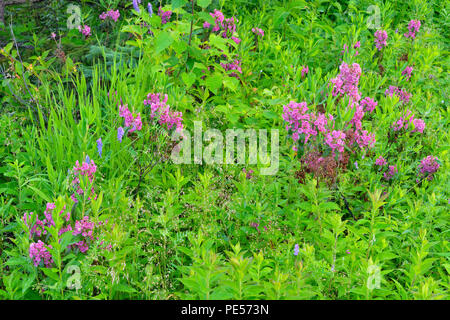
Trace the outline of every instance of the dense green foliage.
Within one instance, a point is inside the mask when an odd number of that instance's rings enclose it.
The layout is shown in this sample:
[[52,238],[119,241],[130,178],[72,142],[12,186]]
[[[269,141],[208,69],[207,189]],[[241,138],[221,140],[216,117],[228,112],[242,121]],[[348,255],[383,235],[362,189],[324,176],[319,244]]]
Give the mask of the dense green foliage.
[[[5,7],[5,24],[0,32],[0,103],[0,299],[448,299],[450,261],[449,248],[449,134],[448,77],[449,3],[444,1],[413,1],[189,0],[153,2],[153,15],[148,14],[146,1],[142,1],[138,14],[129,0],[51,1]],[[183,128],[193,133],[195,121],[202,121],[203,127],[224,131],[229,128],[280,130],[279,168],[275,175],[260,175],[263,164],[174,164],[168,157],[173,147],[168,140],[171,129],[153,120],[149,107],[143,103],[149,93],[166,93],[171,110],[182,112]],[[328,172],[308,170],[303,157],[327,146],[323,140],[310,149],[301,137],[298,151],[293,151],[291,135],[282,116],[289,101],[306,102],[311,111],[332,114],[336,120],[336,130],[354,116],[347,99],[333,96],[331,79],[337,78],[342,62],[361,66],[358,91],[378,102],[374,111],[365,115],[362,127],[376,137],[372,148],[345,149],[346,161]],[[240,42],[207,30],[203,23],[215,24],[210,14],[216,9],[238,20],[235,35]],[[87,156],[96,163],[95,179],[76,182],[84,191],[74,204],[75,162],[84,163]],[[142,118],[142,130],[127,130],[118,140],[118,128],[124,125],[119,113],[119,99]],[[409,110],[426,123],[424,131],[392,130],[395,122]],[[33,263],[29,250],[39,237],[45,244],[53,263]],[[76,12],[66,10],[71,3],[79,5],[82,25],[90,25],[90,36],[85,36],[77,29],[68,29],[68,20]],[[94,238],[60,230],[70,225],[75,229],[85,215],[94,225]],[[427,177],[420,173],[421,161],[428,156],[436,157],[440,169]],[[30,229],[35,221],[46,219],[45,210],[55,222],[38,237]],[[401,87],[412,95],[407,103],[384,93],[391,86]],[[399,171],[389,179],[374,162],[381,156]],[[388,32],[387,46],[377,50],[374,33],[378,29]],[[405,37],[410,20],[422,21],[415,38]],[[99,15],[111,9],[121,11],[118,21],[99,19]],[[157,13],[159,8],[174,11],[166,24]],[[239,59],[241,71],[227,68],[223,64]],[[83,238],[90,244],[86,253],[76,246]],[[409,79],[402,73],[408,65],[414,67]],[[255,35],[251,28],[262,28],[264,36]],[[71,212],[67,221],[56,212]],[[97,149],[101,138],[102,152]]]

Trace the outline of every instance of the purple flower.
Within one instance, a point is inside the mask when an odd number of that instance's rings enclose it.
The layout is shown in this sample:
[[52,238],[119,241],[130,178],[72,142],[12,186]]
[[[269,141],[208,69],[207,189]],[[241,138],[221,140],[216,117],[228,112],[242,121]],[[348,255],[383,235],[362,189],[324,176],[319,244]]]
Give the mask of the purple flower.
[[440,164],[437,162],[438,158],[434,156],[430,155],[422,159],[420,164],[419,167],[420,175],[423,177],[427,176],[427,178],[430,182],[433,178],[433,174],[439,170]]
[[138,12],[138,13],[140,12],[139,5],[141,2],[141,0],[134,0],[132,1],[133,3],[134,10]]
[[375,45],[380,52],[384,46],[385,47],[387,46],[387,42],[388,36],[386,31],[384,30],[377,30],[375,33]]
[[100,137],[96,142],[97,142],[97,146],[98,152],[100,157],[102,157],[102,149],[103,145],[102,140]]
[[351,254],[350,250],[347,249],[346,252],[347,254]]
[[148,11],[148,12],[150,16],[150,18],[153,14],[153,10],[152,5],[149,1],[148,3],[147,7]]
[[86,155],[85,162],[85,163],[89,164],[90,163],[90,159],[88,155]]
[[354,164],[357,170],[358,169],[359,169],[357,161],[356,160]]
[[123,127],[119,127],[118,130],[118,132],[117,137],[119,142],[122,142],[123,134],[124,136],[124,131]]
[[294,249],[294,254],[296,257],[299,253],[299,245],[297,244],[295,244]]

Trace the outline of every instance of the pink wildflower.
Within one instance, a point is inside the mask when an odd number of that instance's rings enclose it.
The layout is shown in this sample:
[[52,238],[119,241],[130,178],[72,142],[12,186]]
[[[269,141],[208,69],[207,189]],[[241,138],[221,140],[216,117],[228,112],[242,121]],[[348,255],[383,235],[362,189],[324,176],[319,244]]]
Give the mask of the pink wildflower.
[[87,38],[91,35],[91,28],[87,25],[83,25],[85,26],[78,26],[78,30]]
[[440,166],[438,162],[437,163],[438,158],[430,155],[421,160],[421,162],[419,165],[419,170],[420,174],[422,177],[426,177],[430,182],[433,178],[433,174],[438,170]]
[[383,176],[384,176],[385,179],[389,181],[389,180],[393,178],[396,173],[398,172],[397,167],[398,166],[389,166],[389,168],[388,172],[385,172]]
[[408,66],[402,71],[402,75],[406,75],[406,80],[408,81],[410,79],[413,69],[413,67],[412,66]]
[[325,140],[325,141],[332,150],[333,152],[336,148],[339,152],[344,152],[345,140],[346,135],[342,131],[338,131],[334,130],[332,132],[327,134]]
[[[37,243],[31,243],[30,247],[29,248],[29,256],[32,260],[35,267],[39,266],[42,261],[44,265],[47,268],[51,267],[53,260],[51,255],[47,248],[46,248],[44,243],[40,240],[39,239]],[[51,248],[51,245],[47,247]]]
[[411,20],[409,23],[408,28],[409,32],[408,32],[403,35],[407,38],[415,39],[416,35],[416,32],[418,32],[420,28],[421,24],[420,20]]
[[380,166],[381,167],[387,164],[387,162],[381,155],[380,157],[376,159],[375,164],[376,165]]
[[384,46],[385,48],[387,45],[387,40],[388,36],[386,31],[382,30],[377,30],[375,33],[375,45],[380,52]]

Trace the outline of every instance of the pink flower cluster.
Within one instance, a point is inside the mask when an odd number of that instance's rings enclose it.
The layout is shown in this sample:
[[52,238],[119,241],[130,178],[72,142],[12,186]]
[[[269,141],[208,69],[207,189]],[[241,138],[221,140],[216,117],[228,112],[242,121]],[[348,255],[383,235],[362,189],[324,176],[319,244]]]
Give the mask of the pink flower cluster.
[[[32,260],[35,267],[39,266],[42,261],[45,267],[50,268],[53,262],[52,256],[41,240],[39,240],[39,241],[35,243],[31,243],[30,247],[29,248],[29,256]],[[51,249],[51,246],[47,246],[50,247]]]
[[323,114],[316,114],[312,112],[309,112],[306,102],[297,103],[292,101],[287,105],[283,106],[283,111],[282,118],[287,122],[286,129],[287,131],[291,132],[294,143],[300,139],[300,135],[304,134],[304,143],[306,144],[311,136],[317,136],[318,132],[325,134],[328,132],[327,127],[330,123],[334,126],[333,118],[330,114],[328,118]]
[[376,159],[375,164],[376,165],[377,165],[381,167],[384,167],[382,166],[387,165],[387,161],[381,156],[380,157]]
[[[221,11],[215,9],[213,13],[210,13],[211,17],[213,17],[215,21],[215,24],[212,29],[212,32],[219,32],[223,38],[229,38],[236,42],[238,44],[242,41],[238,38],[233,36],[236,31],[236,23],[239,21],[234,17],[228,18],[226,19]],[[211,29],[211,24],[206,21],[202,26],[206,29]]]
[[258,28],[252,28],[252,30],[251,31],[257,36],[263,37],[264,35],[264,31],[262,29]]
[[384,46],[385,48],[387,45],[387,40],[388,36],[386,31],[382,30],[377,30],[374,35],[375,37],[375,45],[380,52]]
[[408,103],[412,95],[405,90],[399,88],[395,86],[389,86],[389,89],[386,89],[385,94],[385,96],[389,95],[391,97],[395,94],[404,104]]
[[369,97],[367,97],[361,100],[361,105],[364,106],[364,111],[372,113],[375,109],[378,104],[378,103],[371,98]]
[[163,11],[161,7],[158,10],[158,14],[161,18],[161,22],[163,25],[169,22],[170,19],[172,14],[172,11]]
[[332,132],[327,134],[325,140],[327,144],[332,150],[333,152],[336,148],[341,154],[344,150],[345,143],[345,139],[346,135],[342,131],[338,131],[334,130]]
[[[32,222],[34,214],[33,212],[25,213],[22,219],[23,221],[30,231],[29,237],[31,240],[34,236],[39,237],[42,235],[47,235],[46,227],[50,227],[55,225],[52,215],[53,211],[55,208],[55,203],[47,203],[44,213],[45,218],[41,221],[37,215],[33,225]],[[60,216],[68,222],[70,219],[70,211],[64,213],[66,208],[65,205],[62,211],[61,209]]]
[[423,133],[423,132],[425,128],[425,122],[421,119],[416,119],[414,118],[414,114],[412,114],[410,110],[406,110],[406,112],[404,116],[400,117],[400,119],[393,123],[392,127],[394,131],[398,131],[402,129],[407,130],[408,126],[412,123],[414,127],[413,131],[411,132],[416,132]]
[[[63,216],[65,225],[62,225],[58,233],[59,236],[67,232],[72,231],[72,235],[81,237],[81,240],[68,246],[68,248],[74,250],[78,249],[80,252],[85,253],[88,251],[90,243],[94,240],[94,231],[98,226],[102,226],[104,222],[100,222],[96,225],[94,222],[90,221],[88,216],[86,216],[81,220],[77,220],[73,229],[70,223],[70,211]],[[45,227],[55,226],[51,217],[51,213],[55,207],[55,203],[48,203],[44,215],[47,217],[42,221],[37,217],[33,225],[32,218],[33,212],[28,215],[25,213],[23,219],[30,232],[30,239],[37,238],[47,234],[47,230],[42,229]],[[38,239],[38,241],[31,243],[29,250],[29,255],[36,267],[43,261],[45,267],[49,268],[53,262],[51,255],[45,246],[45,243]],[[66,207],[59,213],[63,215]],[[110,249],[110,245],[105,248]]]
[[[224,71],[234,70],[242,74],[241,63],[241,61],[236,59],[233,62],[229,63],[220,63],[220,65],[226,70]],[[230,76],[238,78],[238,74],[236,72],[232,72],[230,75]]]
[[[388,181],[392,179],[398,171],[396,165],[389,165],[387,169],[388,170],[383,173],[383,177]],[[381,155],[380,157],[376,159],[375,164],[376,165],[380,167],[379,169],[380,171],[387,170],[383,168],[388,164],[386,160]]]
[[88,25],[84,25],[82,26],[78,26],[78,30],[87,38],[91,35],[91,29]]
[[389,166],[389,170],[383,174],[384,178],[389,181],[390,180],[394,177],[397,172],[398,172],[397,167],[396,165],[392,166],[393,165]]
[[242,170],[246,175],[246,179],[251,179],[253,178],[252,174],[255,172],[251,169],[247,170],[244,168]]
[[433,178],[433,174],[438,170],[440,166],[438,162],[437,163],[438,158],[430,155],[421,160],[421,162],[419,165],[419,170],[420,174],[422,177],[426,177],[430,182]]
[[307,74],[309,73],[309,67],[307,66],[302,66],[301,75],[302,78]]
[[140,113],[135,114],[135,115],[129,110],[127,105],[120,105],[119,108],[119,116],[124,118],[125,120],[124,126],[127,127],[132,127],[129,131],[130,133],[136,131],[140,131],[142,128],[142,123]]
[[361,95],[358,88],[361,71],[359,64],[354,63],[350,66],[343,62],[340,66],[340,72],[337,77],[330,80],[333,85],[332,96],[343,95],[347,95],[350,99],[350,108],[354,108],[355,110],[353,117],[350,121],[350,124],[355,126],[356,141],[360,148],[362,149],[366,147],[372,148],[375,142],[375,138],[374,134],[369,133],[366,131],[362,131],[362,120],[366,112],[372,112],[378,104],[374,100],[368,97],[364,98],[360,103]]
[[358,88],[359,79],[361,75],[361,69],[358,63],[354,63],[350,66],[343,62],[340,67],[340,72],[336,78],[331,79],[331,82],[334,84],[332,93],[334,97],[340,94],[344,95],[345,94],[352,98],[353,101],[359,101],[361,98]]
[[[93,183],[95,178],[94,177],[97,167],[92,159],[89,164],[88,160],[88,159],[80,165],[78,160],[76,161],[76,165],[74,166],[73,171],[74,179],[72,180],[72,184],[76,192],[72,194],[71,197],[76,204],[78,201],[76,194],[81,195],[85,194],[83,189],[82,189],[80,184],[80,180],[83,176],[87,177],[90,183]],[[98,198],[94,191],[94,187],[92,185],[89,200],[93,197],[94,199]]]
[[418,32],[420,28],[421,24],[420,20],[411,20],[408,25],[408,30],[410,31],[406,33],[403,35],[407,38],[415,39],[416,35],[416,32]]
[[364,130],[357,134],[357,143],[361,149],[364,149],[366,147],[372,148],[376,141],[374,133],[370,133],[366,130]]
[[151,118],[157,118],[160,125],[166,125],[167,129],[170,130],[175,127],[177,131],[181,131],[183,127],[182,120],[182,112],[172,111],[167,103],[168,98],[167,93],[161,101],[162,93],[152,94],[154,93],[149,93],[143,103],[147,106],[150,106]]
[[85,253],[89,248],[89,240],[94,241],[93,232],[95,225],[94,223],[90,221],[88,216],[86,216],[81,220],[79,220],[75,222],[75,227],[73,231],[73,236],[81,235],[84,239],[81,240],[73,244],[73,249],[77,248],[81,251],[79,252]]
[[402,71],[402,75],[406,75],[406,80],[408,81],[410,79],[413,69],[413,67],[412,66],[408,66]]
[[119,10],[114,10],[112,9],[106,12],[104,12],[98,17],[102,20],[107,20],[105,19],[109,18],[115,22],[119,19],[120,15]]

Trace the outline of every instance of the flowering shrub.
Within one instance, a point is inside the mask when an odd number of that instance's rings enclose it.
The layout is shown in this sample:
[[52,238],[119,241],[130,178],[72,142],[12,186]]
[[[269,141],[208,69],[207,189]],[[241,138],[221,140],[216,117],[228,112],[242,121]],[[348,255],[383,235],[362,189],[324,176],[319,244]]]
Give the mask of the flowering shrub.
[[158,14],[161,18],[161,22],[163,25],[169,22],[170,19],[172,14],[172,11],[163,11],[161,7],[158,10]]
[[421,24],[420,20],[411,20],[408,25],[408,32],[403,35],[407,38],[415,39],[416,35],[416,32],[418,32],[420,28]]
[[104,12],[98,17],[102,20],[112,19],[116,23],[120,16],[120,14],[119,10],[114,10],[112,9],[106,12]]
[[150,115],[151,119],[159,120],[158,121],[159,124],[165,126],[170,132],[174,127],[177,131],[181,131],[183,127],[182,120],[182,113],[171,110],[170,106],[167,104],[168,96],[164,94],[164,99],[161,100],[163,94],[161,93],[152,94],[154,93],[149,93],[143,103],[146,106],[150,106]]
[[[66,1],[42,1],[39,5],[52,14],[27,14],[34,6],[10,6],[4,14],[13,16],[0,52],[0,98],[4,111],[0,117],[0,299],[212,299],[223,300],[260,299],[448,299],[447,275],[448,183],[445,29],[436,22],[443,14],[433,1],[398,2],[384,0],[382,21],[355,5],[340,7],[336,1],[308,1],[306,7],[292,1],[184,1],[107,1],[90,6],[89,2],[77,1],[82,13],[80,29],[69,30],[65,25],[79,20],[66,11]],[[237,154],[224,164],[207,163],[208,156],[221,155],[219,134],[227,136],[229,128],[253,135],[237,135]],[[277,173],[264,175],[266,150]],[[197,121],[203,121],[202,129],[214,129],[197,137]],[[372,288],[370,280],[380,276],[381,289]],[[170,160],[180,152],[183,145],[182,163]],[[253,131],[257,131],[256,162],[254,156]],[[271,142],[265,147],[264,130],[269,131]],[[241,163],[242,150],[240,140],[245,142],[245,161]],[[420,37],[420,26],[427,23],[426,35]]]
[[408,126],[413,123],[414,128],[411,132],[416,132],[423,133],[423,132],[425,128],[425,122],[421,119],[416,119],[414,118],[414,114],[412,114],[410,110],[406,110],[405,115],[403,116],[398,120],[392,124],[392,127],[394,131],[399,131],[402,129],[407,130]]
[[386,89],[385,94],[387,96],[389,95],[391,98],[394,94],[395,95],[405,104],[408,103],[412,95],[405,90],[403,89],[401,89],[395,86],[389,86],[389,89]]
[[380,51],[385,47],[387,46],[387,42],[388,36],[386,31],[384,30],[377,30],[374,35],[375,37],[375,44],[376,48]]
[[79,161],[77,160],[75,165],[72,170],[73,178],[71,182],[72,187],[75,191],[71,196],[72,200],[76,203],[79,201],[79,197],[85,195],[87,190],[90,189],[90,193],[87,200],[96,199],[97,195],[95,193],[94,186],[95,174],[97,167],[94,162],[87,157],[85,161],[80,165]]
[[29,255],[33,262],[34,266],[38,266],[42,263],[46,268],[50,268],[52,266],[53,262],[51,255],[45,246],[45,245],[41,240],[37,240],[39,241],[35,243],[31,243],[29,250]]
[[210,30],[214,33],[220,34],[224,38],[230,38],[239,45],[240,39],[237,37],[235,37],[236,29],[236,23],[239,21],[235,17],[225,18],[222,12],[216,9],[213,13],[210,13],[211,17],[214,18],[215,24],[213,26],[207,22],[204,23],[203,28]]
[[128,105],[123,105],[119,106],[119,116],[124,118],[124,127],[128,127],[132,128],[128,131],[131,133],[135,131],[140,131],[142,128],[142,122],[141,118],[140,113],[133,113],[128,109]]
[[[234,70],[238,72],[238,73],[242,73],[241,65],[241,61],[237,59],[230,63],[223,63],[219,64],[226,70],[224,71]],[[230,76],[238,78],[238,74],[236,72],[232,72],[231,74],[230,72]]]
[[[30,240],[38,240],[30,244],[29,251],[29,255],[35,267],[42,266],[49,268],[53,267],[54,260],[50,249],[53,249],[52,245],[45,243],[55,237],[55,233],[50,236],[49,228],[53,227],[57,228],[57,240],[60,244],[62,239],[66,233],[74,237],[72,244],[68,244],[65,254],[68,254],[70,251],[75,252],[87,253],[91,244],[95,242],[95,239],[99,239],[98,236],[94,238],[94,232],[98,231],[98,235],[100,235],[100,227],[104,225],[101,221],[95,225],[87,215],[80,220],[76,220],[72,226],[71,221],[71,212],[66,210],[65,204],[59,214],[62,219],[59,224],[55,224],[52,215],[55,208],[55,203],[47,203],[46,209],[44,213],[45,218],[41,221],[36,214],[31,213],[29,214],[25,213],[22,219],[29,233]],[[110,245],[106,247],[110,249]]]
[[342,95],[348,95],[355,102],[360,101],[361,97],[359,93],[358,88],[359,79],[361,75],[361,69],[358,63],[354,63],[350,66],[343,62],[339,68],[340,72],[336,78],[331,79],[331,82],[334,86],[332,92],[333,96]]
[[440,166],[441,165],[437,162],[438,158],[430,155],[421,160],[421,161],[418,168],[419,170],[419,174],[420,178],[427,178],[430,182],[433,178],[433,174],[437,172]]

